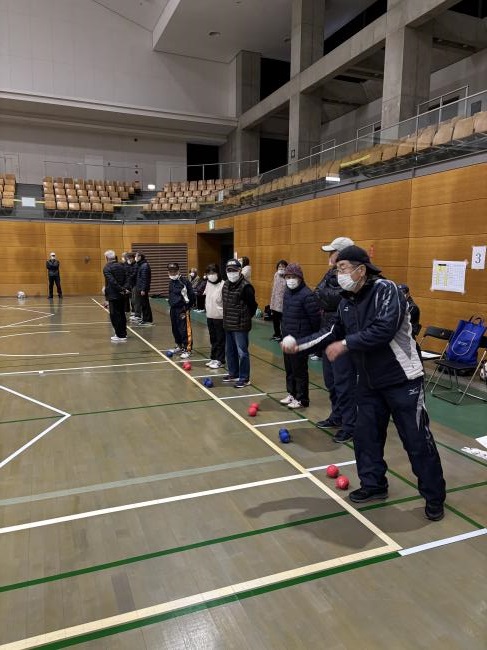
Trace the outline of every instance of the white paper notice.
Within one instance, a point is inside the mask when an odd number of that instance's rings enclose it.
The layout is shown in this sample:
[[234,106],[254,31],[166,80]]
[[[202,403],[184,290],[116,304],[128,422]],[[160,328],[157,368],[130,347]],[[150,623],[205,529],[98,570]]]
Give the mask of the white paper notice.
[[35,198],[27,197],[22,197],[22,207],[36,207],[36,200]]
[[448,291],[461,293],[465,293],[465,274],[467,261],[445,261],[433,260],[432,282],[431,289],[433,290]]
[[474,269],[481,270],[485,269],[486,246],[472,246],[472,257],[471,268]]

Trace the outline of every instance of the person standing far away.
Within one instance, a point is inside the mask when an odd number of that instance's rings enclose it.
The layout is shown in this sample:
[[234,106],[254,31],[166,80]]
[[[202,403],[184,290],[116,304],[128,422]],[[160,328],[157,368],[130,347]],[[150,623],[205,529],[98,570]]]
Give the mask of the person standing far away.
[[415,302],[412,297],[410,293],[409,286],[405,284],[398,284],[397,287],[404,293],[407,303],[408,311],[410,318],[412,330],[412,334],[415,339],[421,330],[420,317],[420,311],[419,307]]
[[223,326],[223,308],[222,291],[224,283],[220,271],[218,264],[210,264],[206,270],[207,283],[204,292],[206,300],[206,307],[207,325],[209,333],[211,346],[210,361],[204,365],[212,369],[217,369],[225,364],[225,332]]
[[180,354],[181,359],[186,359],[190,357],[192,352],[193,339],[191,321],[191,309],[195,303],[195,295],[190,281],[181,275],[179,265],[176,261],[167,265],[169,280],[169,291],[168,300],[170,307],[170,316],[173,336],[176,344],[174,349],[172,350],[173,354]]
[[135,286],[138,305],[140,309],[140,317],[138,320],[134,320],[134,325],[145,325],[149,326],[153,324],[153,318],[149,296],[151,281],[151,268],[143,253],[139,252],[135,253],[135,258],[137,265],[137,272],[135,282]]
[[[285,270],[286,291],[284,295],[282,325],[283,335],[306,336],[315,332],[320,328],[320,310],[316,296],[313,292],[305,283],[302,268],[298,264],[290,263]],[[286,384],[287,396],[280,400],[281,404],[285,405],[290,409],[309,407],[309,388],[308,355],[307,351],[291,355],[284,353],[284,362],[286,374]]]
[[56,256],[55,252],[51,252],[49,258],[46,262],[46,266],[48,273],[49,286],[49,290],[48,299],[53,299],[53,289],[55,283],[59,299],[63,299],[60,279],[60,263]]
[[[323,353],[322,361],[324,384],[329,393],[331,404],[331,414],[325,419],[317,422],[316,426],[321,429],[339,427],[333,438],[334,442],[343,443],[352,440],[356,417],[356,406],[355,395],[357,379],[356,372],[351,355],[345,355],[337,358],[333,363]],[[323,251],[329,253],[328,269],[324,276],[317,286],[315,290],[322,311],[321,328],[330,328],[336,316],[338,306],[342,297],[342,290],[337,279],[336,261],[341,251],[347,247],[354,244],[353,240],[347,237],[341,236],[334,239],[330,244],[326,244],[321,247]]]
[[125,309],[125,295],[128,293],[126,269],[124,264],[118,262],[114,250],[107,250],[104,255],[106,262],[103,270],[103,274],[105,279],[105,298],[108,303],[110,319],[115,332],[110,340],[115,343],[127,342],[127,333]]
[[252,269],[250,265],[250,261],[248,257],[244,256],[238,260],[240,262],[242,269],[242,274],[247,281],[251,283],[251,277]]
[[282,341],[281,323],[282,319],[283,303],[284,295],[286,288],[286,282],[284,276],[285,270],[288,264],[285,260],[280,260],[276,265],[276,271],[274,275],[273,283],[270,302],[270,307],[272,314],[274,333],[270,340],[278,341]]
[[252,318],[255,314],[257,307],[254,288],[245,278],[242,272],[242,264],[236,259],[230,259],[226,265],[227,279],[224,284],[222,292],[223,302],[223,323],[226,339],[226,356],[228,373],[221,378],[224,383],[234,383],[235,388],[243,388],[250,384],[250,358],[248,350],[249,340],[249,333],[252,327]]
[[423,365],[411,331],[406,299],[395,283],[379,276],[381,270],[372,264],[366,251],[358,246],[349,246],[340,252],[337,261],[338,282],[344,291],[334,324],[304,339],[284,338],[281,344],[284,352],[291,354],[317,346],[326,347],[325,353],[332,363],[341,356],[352,355],[358,371],[357,400],[358,411],[354,434],[354,450],[361,487],[351,492],[348,498],[358,504],[388,498],[387,464],[384,459],[384,450],[391,416],[418,482],[418,490],[426,502],[425,517],[436,522],[443,518],[446,489],[440,457],[429,424],[429,418],[425,406]]

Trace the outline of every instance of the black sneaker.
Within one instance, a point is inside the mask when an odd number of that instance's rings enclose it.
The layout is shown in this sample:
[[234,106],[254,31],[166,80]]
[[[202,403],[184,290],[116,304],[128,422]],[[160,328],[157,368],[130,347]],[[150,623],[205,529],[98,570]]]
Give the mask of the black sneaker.
[[387,488],[361,488],[351,492],[349,495],[350,500],[355,503],[362,503],[367,502],[373,500],[382,500],[388,498],[388,492]]
[[344,443],[349,441],[353,439],[353,435],[340,429],[332,438],[334,442],[339,443]]
[[432,521],[439,521],[444,518],[444,509],[443,505],[433,505],[427,503],[425,509],[425,514],[426,518]]
[[238,381],[238,377],[234,377],[228,374],[222,376],[222,382],[228,383],[232,382],[236,382]]
[[325,429],[339,427],[341,426],[341,423],[337,422],[331,418],[327,418],[327,419],[320,421],[318,421],[315,426],[321,429]]
[[250,380],[248,379],[238,379],[235,384],[234,387],[237,388],[242,388],[246,387],[250,385]]

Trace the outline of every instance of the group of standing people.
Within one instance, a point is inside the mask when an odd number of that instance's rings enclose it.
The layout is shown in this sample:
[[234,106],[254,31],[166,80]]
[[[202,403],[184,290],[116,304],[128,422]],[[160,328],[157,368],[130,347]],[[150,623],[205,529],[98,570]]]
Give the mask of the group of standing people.
[[153,319],[149,296],[151,280],[151,268],[143,253],[139,252],[135,253],[124,252],[121,256],[121,262],[113,250],[107,250],[104,255],[106,263],[103,270],[105,282],[104,291],[105,299],[108,304],[110,319],[115,332],[110,341],[117,343],[125,342],[127,338],[127,318],[125,314],[129,313],[133,325],[142,326],[149,326],[153,324]]

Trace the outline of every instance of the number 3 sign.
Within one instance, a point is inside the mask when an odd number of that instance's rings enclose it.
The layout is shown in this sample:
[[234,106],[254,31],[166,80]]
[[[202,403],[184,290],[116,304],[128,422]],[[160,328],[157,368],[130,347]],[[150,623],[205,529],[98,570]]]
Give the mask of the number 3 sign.
[[475,269],[480,270],[485,269],[486,246],[472,246],[472,258],[471,269]]

